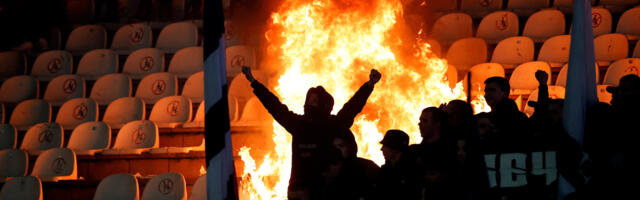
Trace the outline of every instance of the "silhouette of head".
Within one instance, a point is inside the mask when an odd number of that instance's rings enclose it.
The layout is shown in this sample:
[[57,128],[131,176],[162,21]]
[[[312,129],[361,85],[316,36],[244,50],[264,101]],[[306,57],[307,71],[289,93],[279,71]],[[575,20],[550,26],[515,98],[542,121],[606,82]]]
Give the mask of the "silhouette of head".
[[640,77],[634,74],[630,74],[625,76],[621,78],[618,87],[608,87],[607,89],[612,95],[612,100],[611,102],[612,106],[625,110],[633,109],[637,107],[638,101],[640,101]]
[[485,89],[484,90],[485,94],[484,96],[486,100],[488,105],[492,108],[494,108],[497,104],[503,100],[508,98],[510,91],[510,86],[508,80],[502,77],[496,77],[498,76],[494,77],[490,77],[484,81],[485,85]]
[[447,122],[446,117],[446,113],[440,109],[435,107],[430,107],[423,109],[420,118],[419,126],[421,135],[423,139],[422,143],[426,143],[428,144],[439,140],[441,136],[441,132],[442,128],[446,126]]
[[318,86],[309,89],[307,93],[304,108],[304,114],[311,116],[325,116],[330,115],[334,102],[333,98],[322,86]]
[[460,100],[453,100],[445,105],[443,110],[447,113],[448,117],[447,119],[449,127],[458,128],[468,125],[472,123],[473,115],[473,110],[470,104],[464,101]]

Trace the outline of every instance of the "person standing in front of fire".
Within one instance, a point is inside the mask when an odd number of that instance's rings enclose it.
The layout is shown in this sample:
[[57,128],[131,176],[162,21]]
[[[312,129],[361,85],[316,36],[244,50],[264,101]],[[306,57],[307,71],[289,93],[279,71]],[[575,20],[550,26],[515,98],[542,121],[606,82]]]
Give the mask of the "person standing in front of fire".
[[310,88],[307,93],[304,108],[304,114],[300,115],[289,110],[287,106],[281,103],[279,99],[262,84],[253,77],[250,67],[244,66],[241,71],[251,83],[254,93],[275,120],[287,130],[292,136],[292,166],[288,192],[288,199],[317,199],[320,195],[323,178],[322,173],[322,166],[326,166],[328,161],[326,154],[328,148],[333,148],[333,140],[341,130],[348,130],[354,122],[354,118],[361,112],[374,88],[375,84],[381,79],[381,73],[372,68],[369,77],[369,81],[363,84],[353,96],[335,116],[331,114],[334,102],[333,97],[321,86]]

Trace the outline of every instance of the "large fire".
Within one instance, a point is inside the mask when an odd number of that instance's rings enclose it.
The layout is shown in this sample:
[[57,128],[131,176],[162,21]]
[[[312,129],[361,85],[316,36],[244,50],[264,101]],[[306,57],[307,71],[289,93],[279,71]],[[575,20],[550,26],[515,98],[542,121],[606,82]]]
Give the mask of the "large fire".
[[[420,32],[413,33],[411,38],[407,39],[397,36],[409,32],[403,18],[403,7],[399,0],[285,0],[278,10],[272,14],[268,30],[265,35],[268,44],[266,53],[267,63],[281,69],[274,91],[286,105],[295,112],[302,113],[306,92],[311,87],[321,85],[331,93],[335,100],[334,113],[338,112],[342,106],[368,78],[370,69],[377,69],[382,73],[382,79],[376,86],[363,111],[356,119],[352,129],[358,144],[358,156],[370,159],[380,165],[384,163],[379,142],[387,129],[400,129],[410,134],[410,143],[418,143],[422,140],[418,128],[419,115],[422,109],[429,106],[436,106],[454,99],[467,99],[461,82],[451,89],[446,73],[448,66],[446,60],[437,57],[430,51],[430,45],[419,37]],[[276,148],[264,157],[262,163],[258,166],[250,154],[250,148],[244,146],[239,153],[244,164],[240,191],[251,199],[286,199],[288,180],[290,176],[291,160],[291,137],[281,126],[274,122],[273,138]]]

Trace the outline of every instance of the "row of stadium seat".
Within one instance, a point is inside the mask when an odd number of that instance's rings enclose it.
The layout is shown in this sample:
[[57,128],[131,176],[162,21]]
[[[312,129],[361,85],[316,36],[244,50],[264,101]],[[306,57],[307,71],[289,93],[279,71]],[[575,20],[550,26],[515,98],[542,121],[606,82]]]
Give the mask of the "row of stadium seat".
[[[572,13],[573,7],[573,0],[554,0],[552,4],[550,0],[510,0],[506,1],[500,0],[453,0],[449,1],[435,0],[427,0],[426,5],[439,12],[453,12],[458,11],[467,13],[471,15],[475,18],[483,17],[488,13],[499,10],[507,10],[515,12],[520,15],[527,16],[540,9],[553,8],[559,9],[565,13]],[[596,0],[591,0],[591,4],[605,7],[611,9],[616,12],[620,12],[628,6],[637,5],[640,1],[636,0],[599,0],[597,3]]]

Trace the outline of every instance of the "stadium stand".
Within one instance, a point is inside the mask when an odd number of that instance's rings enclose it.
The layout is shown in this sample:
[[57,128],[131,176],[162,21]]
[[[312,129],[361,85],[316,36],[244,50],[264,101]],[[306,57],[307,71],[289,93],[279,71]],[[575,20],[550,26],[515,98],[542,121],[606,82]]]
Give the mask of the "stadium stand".
[[25,151],[29,153],[29,155],[40,155],[44,151],[54,148],[59,148],[63,147],[64,143],[64,134],[63,129],[61,125],[57,123],[40,123],[33,126],[31,126],[24,136],[20,149]]
[[168,67],[167,72],[173,73],[179,78],[188,78],[192,74],[204,70],[203,47],[187,47],[177,51],[171,60]]
[[111,139],[111,128],[104,122],[99,121],[95,122],[86,122],[81,124],[74,128],[72,132],[66,147],[76,152],[76,155],[93,155],[97,152],[100,152],[110,147]]
[[0,151],[0,162],[3,163],[0,167],[0,182],[4,182],[13,178],[25,176],[27,175],[29,163],[29,158],[27,152],[17,149],[5,149]]
[[[130,24],[120,27],[113,37],[111,47],[117,54],[122,55],[128,55],[136,50],[146,48],[151,48],[153,43],[153,35],[151,27],[147,24],[143,23],[137,23],[133,24]],[[129,9],[121,8],[125,11]],[[133,1],[126,1],[129,2],[135,2]]]
[[164,52],[156,48],[145,48],[136,50],[128,56],[122,70],[123,73],[129,75],[133,79],[138,80],[149,74],[159,72],[163,72],[165,67],[165,57]]
[[[141,200],[169,199],[180,200],[187,200],[187,192],[185,179],[183,175],[179,173],[164,173],[153,177],[147,184],[144,189]],[[171,184],[171,187],[167,186],[167,184]]]
[[29,99],[38,98],[39,92],[39,82],[34,78],[30,76],[24,75],[19,75],[10,78],[4,81],[0,87],[0,94],[12,94],[10,95],[0,95],[0,102],[16,104],[22,101]]
[[97,187],[93,200],[109,200],[113,199],[126,200],[137,200],[139,195],[139,189],[138,182],[137,178],[130,174],[119,173],[111,175],[102,179]]
[[136,90],[136,97],[140,97],[145,103],[149,104],[153,104],[161,98],[168,96],[173,96],[178,94],[178,80],[175,74],[164,72],[156,72],[158,73],[153,73],[146,76],[140,81]]
[[66,148],[52,148],[54,149],[49,149],[41,153],[38,157],[32,170],[31,176],[35,176],[39,178],[44,182],[57,182],[61,180],[78,180],[77,171],[77,159],[74,151],[70,149]]
[[30,76],[35,76],[39,80],[44,81],[48,81],[57,76],[67,74],[72,74],[73,70],[73,57],[71,53],[67,51],[63,50],[51,50],[42,53],[37,57],[32,67]]
[[114,73],[118,73],[119,66],[118,55],[117,53],[110,49],[96,49],[88,52],[84,54],[80,60],[78,65],[76,74],[82,76],[86,80],[90,80],[95,81],[100,77],[107,74]]
[[451,13],[438,18],[435,22],[433,26],[429,35],[430,38],[437,40],[440,44],[447,45],[451,44],[455,41],[464,38],[471,37],[473,36],[472,19],[468,14],[462,13]]
[[97,25],[84,25],[74,29],[69,35],[65,46],[65,50],[69,51],[75,56],[80,56],[89,51],[96,49],[103,49],[107,48],[107,31],[104,27]]
[[534,55],[534,41],[527,37],[520,36],[518,37],[511,37],[500,41],[496,47],[493,52],[492,57],[490,62],[498,63],[502,64],[506,68],[511,69],[518,65],[526,62],[533,61]]
[[559,36],[554,36],[546,40],[543,44],[539,51],[537,61],[544,61],[548,62],[551,67],[561,67],[563,64],[568,62],[569,60],[570,41],[571,39],[570,35],[557,35]]
[[70,99],[77,98],[81,98],[85,97],[86,87],[84,79],[80,75],[69,74],[67,75],[61,75],[54,78],[49,82],[46,89],[44,94],[43,99],[47,101],[54,106],[60,106],[65,102]]
[[542,10],[533,14],[528,18],[523,31],[522,36],[526,36],[531,38],[534,42],[538,43],[542,43],[547,39],[553,36],[565,34],[565,18],[563,13],[557,10]]
[[47,101],[39,99],[30,99],[19,103],[14,109],[11,115],[9,123],[16,127],[17,130],[21,131],[25,131],[31,126],[40,123],[47,122],[51,121],[52,110],[51,106]]
[[487,46],[484,40],[480,38],[465,38],[457,41],[453,43],[446,54],[446,58],[449,64],[453,65],[459,70],[463,71],[467,70],[474,65],[486,62],[487,60]]
[[482,38],[489,44],[496,44],[500,41],[505,39],[509,37],[518,36],[519,34],[519,22],[518,17],[515,13],[507,11],[497,11],[492,13],[485,16],[480,23],[477,28],[476,37]]
[[143,100],[138,97],[122,97],[111,102],[106,109],[102,121],[108,124],[111,128],[115,129],[119,129],[127,123],[132,121],[141,120],[145,119],[146,113],[145,104]]

